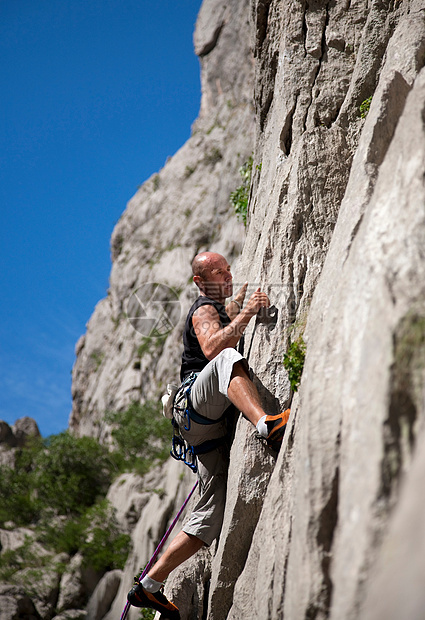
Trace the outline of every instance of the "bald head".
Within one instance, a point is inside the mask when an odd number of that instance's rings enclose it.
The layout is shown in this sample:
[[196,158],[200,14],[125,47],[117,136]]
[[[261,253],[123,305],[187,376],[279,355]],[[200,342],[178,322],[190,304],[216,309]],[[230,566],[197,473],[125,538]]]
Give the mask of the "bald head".
[[230,267],[227,261],[222,255],[212,252],[203,252],[194,257],[192,262],[193,280],[202,293],[223,303],[226,298],[232,295],[233,289]]
[[197,255],[196,255],[192,262],[192,272],[194,276],[200,276],[203,280],[208,280],[212,270],[219,264],[226,260],[223,256],[217,253],[211,252],[203,252]]

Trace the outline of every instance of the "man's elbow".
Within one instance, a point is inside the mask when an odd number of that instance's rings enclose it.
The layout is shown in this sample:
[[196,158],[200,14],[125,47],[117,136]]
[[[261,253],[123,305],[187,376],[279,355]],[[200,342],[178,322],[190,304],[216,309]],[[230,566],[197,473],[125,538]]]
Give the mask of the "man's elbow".
[[201,346],[203,353],[208,360],[210,361],[216,357],[221,350],[220,346],[219,346],[213,342],[206,342]]
[[203,350],[205,357],[210,361],[213,359],[220,353],[224,350],[230,347],[217,347],[215,348],[211,347],[207,347],[207,348]]
[[216,357],[216,356],[219,352],[212,348],[205,348],[203,351],[204,354],[206,358],[210,361]]

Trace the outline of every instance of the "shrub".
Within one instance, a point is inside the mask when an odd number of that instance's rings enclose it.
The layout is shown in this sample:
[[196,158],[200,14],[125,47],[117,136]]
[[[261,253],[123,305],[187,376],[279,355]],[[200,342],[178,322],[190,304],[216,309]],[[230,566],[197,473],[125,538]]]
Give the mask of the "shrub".
[[119,568],[123,568],[131,545],[131,538],[120,531],[115,515],[115,511],[107,499],[103,499],[87,509],[83,514],[69,518],[52,520],[46,517],[37,527],[37,540],[44,545],[58,553],[64,552],[72,556],[79,551],[83,556],[85,565],[90,567],[97,571],[104,571]]
[[35,460],[34,484],[37,489],[37,496],[42,505],[48,506],[59,514],[79,514],[96,501],[97,497],[105,493],[110,482],[113,463],[106,448],[98,443],[94,438],[86,437],[76,438],[66,431],[57,435],[52,436],[45,441],[45,448],[39,452]]
[[20,526],[28,524],[34,521],[38,515],[37,503],[33,495],[33,488],[31,482],[31,476],[24,471],[13,469],[3,466],[0,469],[0,524],[2,525],[11,520],[15,525]]
[[85,537],[80,547],[84,560],[84,564],[98,571],[112,570],[117,568],[122,569],[126,561],[131,542],[130,536],[120,532],[115,515],[115,510],[112,508],[107,500],[103,500],[88,510],[83,520],[85,527]]
[[170,422],[162,416],[160,409],[161,405],[154,401],[148,401],[142,405],[134,401],[125,412],[108,412],[105,417],[106,421],[115,426],[111,434],[116,443],[121,459],[120,466],[122,470],[135,470],[142,474],[148,471],[155,459],[165,460],[169,453],[169,444],[171,433]]
[[90,355],[90,359],[92,360],[94,367],[94,371],[96,372],[100,367],[102,363],[104,358],[104,354],[103,352],[99,350],[94,350]]
[[305,358],[306,346],[301,335],[297,340],[290,345],[286,354],[285,353],[283,363],[285,368],[288,372],[288,376],[292,390],[297,391],[301,379]]
[[15,458],[15,466],[13,469],[5,465],[0,467],[0,524],[4,525],[7,521],[11,521],[18,526],[26,525],[33,522],[38,518],[40,509],[34,489],[34,476],[33,472],[35,459],[42,448],[42,440],[38,438],[32,438],[27,441],[25,448],[16,451]]
[[58,519],[52,518],[51,514],[45,514],[42,520],[38,523],[36,528],[37,540],[44,545],[58,553],[64,552],[72,556],[79,550],[84,539],[85,524],[83,518],[75,515],[69,518]]
[[213,166],[221,160],[223,156],[220,150],[216,147],[214,147],[209,152],[204,155],[203,161],[205,165],[211,165]]
[[146,608],[141,610],[139,618],[141,620],[154,620],[156,612],[152,609],[151,609]]
[[247,223],[247,216],[249,193],[251,181],[253,159],[251,155],[248,160],[240,167],[239,172],[243,182],[235,191],[230,194],[230,201],[234,209],[236,216],[244,223],[245,227]]
[[[123,568],[130,545],[130,537],[120,532],[113,508],[104,497],[112,477],[113,458],[105,447],[101,446],[95,439],[86,437],[77,438],[66,432],[42,440],[35,441],[16,452],[15,468],[0,467],[0,526],[10,520],[16,525],[31,525],[37,540],[51,553],[65,552],[72,556],[78,551],[82,553],[85,565],[101,572],[116,568]],[[24,569],[32,569],[35,575],[43,572],[43,568],[52,559],[50,554],[40,555],[31,538],[27,538],[18,549],[0,553],[0,580],[13,582],[16,573]]]
[[152,178],[153,190],[156,191],[157,191],[160,185],[160,178],[159,174],[155,174]]

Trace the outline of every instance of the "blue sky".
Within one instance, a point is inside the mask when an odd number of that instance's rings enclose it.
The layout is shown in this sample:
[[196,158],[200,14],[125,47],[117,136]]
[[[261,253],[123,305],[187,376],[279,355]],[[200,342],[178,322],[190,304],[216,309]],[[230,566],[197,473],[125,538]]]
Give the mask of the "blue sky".
[[110,268],[109,239],[114,226],[137,187],[163,166],[168,156],[172,156],[190,136],[190,128],[198,113],[200,101],[199,63],[193,51],[193,30],[202,0],[36,0],[0,0],[0,159],[1,268],[0,339],[0,418],[12,425],[18,417],[33,416],[44,436],[66,429],[71,406],[71,371],[74,360],[74,347],[98,300],[106,295]]

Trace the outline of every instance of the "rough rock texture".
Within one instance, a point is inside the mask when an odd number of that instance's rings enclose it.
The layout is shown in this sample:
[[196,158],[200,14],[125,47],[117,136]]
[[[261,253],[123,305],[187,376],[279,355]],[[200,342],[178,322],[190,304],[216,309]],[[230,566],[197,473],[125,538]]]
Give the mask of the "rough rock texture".
[[89,620],[89,618],[88,614],[86,610],[79,610],[73,609],[75,610],[69,610],[62,613],[58,615],[54,616],[53,620]]
[[31,529],[24,528],[16,528],[12,530],[0,529],[0,551],[4,552],[7,551],[12,551],[22,546],[26,538],[28,537],[32,538],[34,535]]
[[[61,567],[66,565],[69,561],[69,556],[65,553],[53,554],[45,549],[41,544],[36,541],[34,531],[28,528],[21,527],[10,530],[0,529],[0,554],[15,551],[21,559],[30,557],[34,558],[29,565],[23,564],[24,568],[16,571],[11,578],[12,582],[8,591],[7,597],[13,597],[16,591],[15,603],[20,605],[21,584],[25,591],[24,601],[31,600],[30,607],[25,601],[24,608],[34,608],[40,618],[50,619],[54,613],[58,601],[61,571]],[[3,614],[8,607],[0,593],[0,618],[3,620]],[[38,565],[34,566],[34,560],[38,560]],[[14,590],[15,585],[20,587]],[[11,609],[16,609],[13,605]],[[5,614],[5,619],[9,617]]]
[[94,591],[87,606],[87,617],[91,620],[101,620],[109,610],[114,599],[115,599],[122,577],[122,571],[117,569],[107,572],[99,582]]
[[0,602],[1,620],[41,620],[41,619],[30,598],[26,593],[23,587],[10,585],[0,585]]
[[83,557],[78,553],[72,557],[72,558],[62,576],[60,584],[60,592],[57,604],[57,609],[61,612],[70,609],[78,609],[83,607],[87,597],[87,592],[92,593],[100,578],[93,583],[93,580],[87,579],[82,566]]
[[[371,3],[366,11],[366,3],[315,3],[297,16],[295,9],[282,23],[274,12],[286,3],[269,3],[267,32],[280,27],[280,46],[276,33],[272,38],[280,53],[274,84],[279,85],[292,74],[286,62],[315,63],[297,50],[309,41],[309,13],[314,24],[320,11],[327,13],[322,23],[322,52],[309,96],[301,90],[292,114],[291,151],[279,162],[278,126],[288,136],[287,101],[293,88],[276,101],[276,88],[262,133],[258,133],[256,159],[261,157],[268,178],[259,179],[244,256],[256,249],[255,261],[263,278],[279,278],[295,302],[294,310],[282,307],[282,334],[294,318],[296,328],[311,297],[306,329],[307,357],[298,398],[293,401],[290,428],[271,479],[245,567],[235,587],[228,618],[360,618],[367,608],[364,604],[398,492],[415,456],[415,442],[423,424],[424,346],[424,169],[425,159],[423,67],[425,56],[425,3]],[[271,254],[266,245],[275,229],[282,240],[282,252]],[[254,367],[265,365],[264,341],[253,346]],[[365,123],[356,119],[361,101],[374,94]],[[268,364],[260,376],[269,389],[280,394]],[[270,233],[256,224],[267,209]],[[414,607],[410,616],[387,609],[387,618],[415,617]],[[344,62],[348,43],[352,45],[355,62]],[[273,359],[279,347],[274,341],[266,354]],[[266,62],[272,52],[263,49],[257,60]],[[338,33],[343,42],[337,48],[332,43]],[[299,115],[306,120],[304,126],[295,127]],[[394,595],[401,604],[405,596],[400,592]],[[352,163],[343,144],[355,155]],[[325,162],[318,156],[325,145]],[[299,25],[299,38],[290,23]],[[329,234],[321,233],[321,221]],[[220,618],[219,610],[208,617]],[[368,613],[374,618],[372,603]]]
[[[165,589],[180,607],[182,619],[341,619],[376,618],[418,620],[423,616],[424,538],[423,520],[425,359],[425,0],[231,0],[204,0],[197,24],[195,47],[202,64],[202,103],[192,137],[155,177],[150,178],[131,201],[113,233],[111,286],[108,298],[99,303],[79,344],[73,378],[74,407],[69,424],[74,432],[108,439],[108,428],[101,419],[107,408],[123,408],[133,399],[156,397],[165,383],[178,373],[182,317],[165,342],[148,350],[143,339],[124,317],[131,292],[145,281],[160,281],[178,288],[183,314],[195,292],[187,286],[190,261],[196,251],[209,247],[235,259],[242,247],[245,234],[228,209],[228,194],[238,183],[237,167],[255,150],[247,234],[234,279],[265,287],[276,309],[276,323],[250,325],[244,345],[267,409],[274,412],[290,403],[292,395],[282,360],[290,342],[304,332],[308,352],[299,391],[292,400],[290,424],[278,459],[254,438],[252,426],[241,418],[238,423],[231,456],[226,514],[219,542],[175,571]],[[107,620],[121,613],[132,576],[147,560],[194,480],[180,477],[181,465],[170,461],[161,472],[161,492],[145,494],[149,481],[128,476],[109,493],[135,543]],[[253,139],[252,100],[255,108],[255,145]]]
[[66,553],[62,553],[55,555],[48,554],[42,546],[35,542],[32,546],[32,550],[36,557],[47,559],[43,568],[32,568],[28,567],[16,572],[13,578],[16,583],[25,585],[26,592],[31,598],[41,618],[51,618],[54,613],[58,600],[61,577],[60,576],[61,567],[65,565],[69,562],[69,557]]

